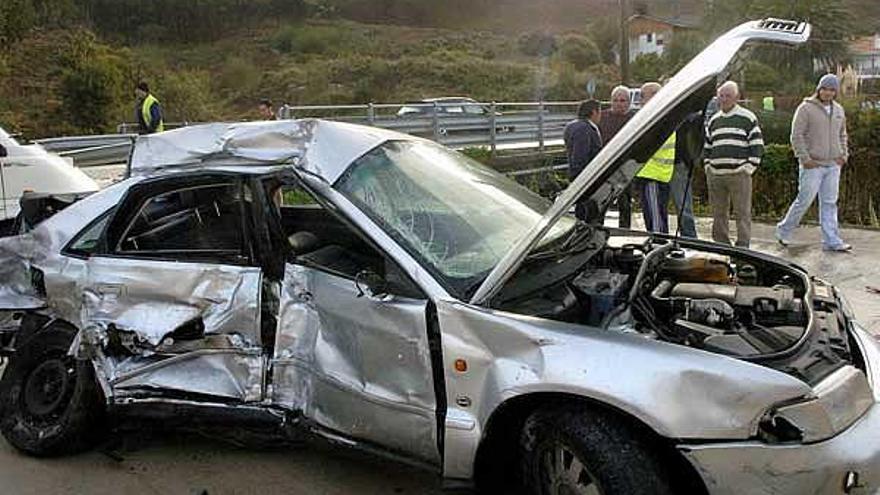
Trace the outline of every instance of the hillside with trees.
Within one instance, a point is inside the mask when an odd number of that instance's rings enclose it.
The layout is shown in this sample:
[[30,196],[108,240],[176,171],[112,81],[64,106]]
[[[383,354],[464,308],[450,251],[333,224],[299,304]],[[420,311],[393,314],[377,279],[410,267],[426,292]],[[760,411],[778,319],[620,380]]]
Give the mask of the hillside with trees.
[[[619,17],[618,0],[447,0],[441,3],[424,0],[160,0],[2,0],[0,12],[0,125],[31,137],[113,131],[117,123],[133,120],[133,86],[141,79],[149,81],[166,110],[168,121],[232,120],[254,118],[255,101],[263,97],[292,104],[330,104],[399,101],[439,95],[466,95],[487,100],[583,99],[585,81],[591,78],[600,80],[599,94],[605,94],[620,78],[616,63]],[[813,82],[812,60],[821,60],[830,67],[847,59],[845,39],[880,25],[879,3],[873,0],[729,0],[725,2],[659,0],[650,2],[631,1],[633,7],[658,16],[685,15],[704,19],[699,30],[675,38],[663,57],[650,57],[633,63],[633,83],[671,74],[720,32],[744,19],[765,16],[809,18],[815,25],[816,40],[804,49],[772,51],[750,60],[743,70],[749,87],[755,90],[770,88],[798,95]]]

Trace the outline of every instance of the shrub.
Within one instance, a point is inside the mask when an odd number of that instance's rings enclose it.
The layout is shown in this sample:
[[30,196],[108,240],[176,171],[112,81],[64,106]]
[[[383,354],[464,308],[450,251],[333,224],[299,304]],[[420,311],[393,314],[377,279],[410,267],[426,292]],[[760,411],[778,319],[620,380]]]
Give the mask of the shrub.
[[60,110],[66,117],[67,122],[75,128],[77,132],[107,132],[118,121],[126,104],[126,89],[127,83],[125,75],[129,72],[127,62],[127,51],[111,51],[110,47],[99,42],[93,33],[86,31],[74,31],[64,35],[65,45],[60,51],[57,61],[61,67],[61,73],[58,95],[61,101]]
[[112,61],[105,59],[93,59],[78,66],[65,71],[61,81],[61,94],[63,101],[63,110],[68,120],[83,131],[100,133],[109,129],[112,125],[116,108],[122,97],[122,86],[123,80],[122,73]]
[[[768,112],[761,109],[755,109],[755,113],[757,117],[766,144],[777,144],[788,145],[790,142],[790,134],[793,112],[783,111],[779,110]],[[752,105],[760,107],[762,95],[755,95],[755,103]]]
[[226,60],[221,68],[217,77],[212,80],[215,88],[222,89],[226,95],[232,98],[243,96],[246,98],[254,99],[255,90],[260,81],[261,75],[261,70],[250,60],[240,57],[231,57]]
[[548,100],[580,100],[586,97],[584,76],[576,70],[574,65],[568,62],[563,61],[553,65],[553,84],[549,87],[547,92],[543,97]]
[[351,33],[343,28],[327,25],[293,25],[280,30],[274,37],[271,43],[272,47],[282,53],[301,54],[316,54],[337,53],[341,47],[350,47],[354,45],[351,41]]
[[651,53],[638,56],[632,63],[630,68],[633,79],[637,81],[659,81],[666,73],[668,67],[660,56],[654,53]]
[[197,70],[179,70],[177,71],[170,71],[161,75],[156,82],[154,93],[160,99],[164,113],[165,122],[200,122],[222,120],[211,90],[211,82],[212,78],[209,72]]
[[620,74],[618,66],[606,64],[597,64],[587,68],[586,73],[587,79],[593,78],[597,83],[594,98],[603,101],[610,100],[610,94],[613,88],[617,85],[620,80]]
[[589,66],[599,63],[601,59],[599,50],[595,42],[586,37],[577,35],[566,35],[562,40],[559,46],[559,54],[562,59],[572,64],[578,70],[583,70]]
[[521,35],[518,40],[518,46],[521,53],[531,56],[542,56],[544,57],[552,55],[557,49],[556,37],[551,34],[536,32],[532,32]]
[[472,147],[467,147],[460,150],[461,153],[483,164],[488,165],[491,163],[492,154],[490,149],[485,147],[479,146],[470,146]]
[[745,80],[748,81],[748,88],[751,93],[770,91],[778,91],[781,86],[782,79],[781,72],[777,69],[761,62],[751,60],[746,62],[745,67]]

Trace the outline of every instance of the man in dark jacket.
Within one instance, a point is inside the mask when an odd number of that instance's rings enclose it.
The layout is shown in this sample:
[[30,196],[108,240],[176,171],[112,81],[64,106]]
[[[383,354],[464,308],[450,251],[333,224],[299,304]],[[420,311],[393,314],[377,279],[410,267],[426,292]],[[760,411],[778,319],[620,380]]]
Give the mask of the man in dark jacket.
[[[614,88],[611,93],[611,105],[609,109],[603,111],[599,127],[603,143],[609,142],[631,118],[635,112],[631,109],[630,94],[629,88],[621,85]],[[617,201],[619,215],[618,226],[622,228],[631,228],[631,187],[627,186],[618,196]]]
[[161,106],[158,100],[150,92],[148,84],[142,81],[138,83],[135,91],[137,98],[135,112],[140,134],[150,134],[164,131],[164,125]]
[[[589,100],[581,103],[578,109],[578,118],[565,126],[563,136],[568,158],[569,168],[569,177],[573,181],[593,158],[597,155],[602,146],[602,139],[598,125],[601,119],[600,104],[595,100]],[[582,202],[578,201],[575,212],[578,219],[586,220],[586,208]]]

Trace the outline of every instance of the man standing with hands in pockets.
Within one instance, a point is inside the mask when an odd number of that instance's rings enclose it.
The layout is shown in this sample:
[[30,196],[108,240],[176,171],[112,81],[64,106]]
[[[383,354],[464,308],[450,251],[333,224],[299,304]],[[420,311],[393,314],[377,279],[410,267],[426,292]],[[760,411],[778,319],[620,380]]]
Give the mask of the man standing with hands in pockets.
[[716,90],[720,109],[708,122],[706,139],[704,145],[704,158],[709,198],[713,213],[712,235],[713,241],[730,245],[729,226],[729,213],[732,205],[737,217],[737,231],[736,246],[749,248],[751,236],[751,211],[753,186],[752,175],[760,164],[764,149],[763,135],[754,114],[738,105],[739,89],[734,81],[726,81]]
[[792,235],[809,207],[818,194],[823,250],[844,252],[852,249],[851,245],[843,241],[840,236],[837,214],[837,203],[841,170],[848,158],[846,123],[844,108],[834,100],[840,87],[838,78],[832,74],[825,74],[820,80],[814,95],[803,100],[794,114],[790,139],[795,156],[799,163],[799,193],[785,216],[776,228],[776,239],[784,246],[788,246]]

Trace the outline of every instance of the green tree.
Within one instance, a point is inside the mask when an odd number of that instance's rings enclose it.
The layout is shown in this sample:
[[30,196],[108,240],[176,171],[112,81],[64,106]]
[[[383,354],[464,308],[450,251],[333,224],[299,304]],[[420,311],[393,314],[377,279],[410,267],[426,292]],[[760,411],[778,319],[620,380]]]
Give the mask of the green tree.
[[578,35],[566,35],[561,41],[559,48],[559,55],[565,61],[573,65],[578,70],[582,70],[589,66],[600,62],[601,58],[599,50],[595,42],[587,37]]
[[602,62],[607,63],[617,63],[616,56],[617,45],[620,43],[619,16],[613,16],[597,19],[589,23],[586,31],[595,42],[599,50]]
[[104,132],[110,129],[114,122],[115,112],[122,98],[123,75],[118,66],[106,58],[97,58],[83,63],[64,72],[61,83],[62,107],[65,115],[69,122],[86,132]]
[[2,0],[0,3],[0,46],[10,50],[14,43],[22,38],[36,23],[36,14],[33,4],[31,0]]
[[697,31],[682,31],[674,34],[671,41],[665,49],[663,54],[664,62],[667,64],[669,73],[677,72],[707,46],[707,43],[704,35]]
[[62,67],[59,91],[62,102],[60,110],[64,118],[80,132],[107,132],[122,118],[121,113],[126,103],[126,76],[128,69],[126,51],[114,50],[98,41],[95,35],[88,31],[77,31],[68,36],[67,45],[60,60]]
[[200,122],[222,120],[211,88],[212,76],[209,72],[197,70],[176,70],[166,72],[158,76],[156,80],[154,93],[161,102],[166,122]]
[[848,42],[854,32],[853,17],[848,9],[844,0],[800,0],[796,2],[785,0],[755,0],[750,6],[749,12],[751,16],[760,18],[775,17],[803,20],[810,22],[812,29],[810,40],[803,46],[793,51],[779,48],[765,51],[766,56],[761,56],[765,61],[787,73],[811,80],[814,76],[814,64],[820,72],[836,71],[837,65],[845,63],[849,59]]
[[639,55],[631,64],[630,67],[632,78],[636,81],[646,82],[647,81],[658,81],[665,75],[668,68],[661,56],[653,53]]

